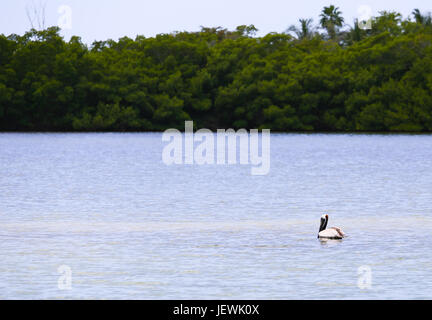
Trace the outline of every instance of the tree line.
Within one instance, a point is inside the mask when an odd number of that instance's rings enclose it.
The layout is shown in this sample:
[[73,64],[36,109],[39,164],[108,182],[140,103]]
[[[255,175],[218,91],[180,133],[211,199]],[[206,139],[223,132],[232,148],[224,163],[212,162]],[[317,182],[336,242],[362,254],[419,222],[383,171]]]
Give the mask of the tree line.
[[184,128],[184,120],[193,120],[196,128],[268,128],[274,131],[339,131],[432,132],[432,20],[430,14],[422,14],[417,8],[406,20],[397,12],[384,11],[372,18],[369,29],[362,28],[356,20],[350,26],[346,24],[338,7],[331,6],[323,8],[318,25],[314,25],[312,19],[300,19],[298,25],[291,26],[284,32],[257,37],[255,25],[239,25],[234,31],[219,27],[203,27],[197,32],[176,32],[149,37],[137,36],[134,40],[124,36],[118,40],[96,41],[90,46],[83,44],[80,38],[75,36],[68,41],[63,40],[58,27],[37,30],[33,29],[23,35],[0,35],[0,131],[158,131],[170,128]]

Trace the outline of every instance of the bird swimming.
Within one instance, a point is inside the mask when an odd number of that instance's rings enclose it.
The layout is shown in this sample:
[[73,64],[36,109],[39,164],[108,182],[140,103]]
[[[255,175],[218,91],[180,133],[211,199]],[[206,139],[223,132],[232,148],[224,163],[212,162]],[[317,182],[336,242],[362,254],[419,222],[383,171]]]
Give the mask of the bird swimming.
[[329,215],[325,214],[321,216],[320,222],[320,226],[318,236],[317,238],[322,239],[342,239],[342,238],[346,237],[346,235],[340,228],[336,227],[332,227],[328,229],[326,229],[328,221],[328,216]]

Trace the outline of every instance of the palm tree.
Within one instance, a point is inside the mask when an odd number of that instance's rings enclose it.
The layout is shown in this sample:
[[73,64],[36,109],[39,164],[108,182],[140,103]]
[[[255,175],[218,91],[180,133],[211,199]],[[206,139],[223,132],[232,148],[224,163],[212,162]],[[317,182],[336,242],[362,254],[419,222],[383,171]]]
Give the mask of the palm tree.
[[286,31],[287,33],[291,32],[295,33],[298,40],[310,39],[315,36],[316,32],[315,33],[316,28],[312,25],[313,21],[313,19],[299,19],[300,24],[300,28],[294,25],[291,25]]
[[342,26],[345,19],[341,16],[342,12],[340,12],[338,7],[333,6],[335,5],[331,5],[328,7],[324,7],[320,16],[321,17],[320,22],[322,28],[326,29],[328,34],[331,39],[335,39],[336,37],[337,32],[337,28]]
[[427,26],[431,26],[432,24],[432,18],[431,13],[428,13],[425,15],[422,14],[419,9],[414,9],[412,13],[414,16],[416,23],[421,24]]

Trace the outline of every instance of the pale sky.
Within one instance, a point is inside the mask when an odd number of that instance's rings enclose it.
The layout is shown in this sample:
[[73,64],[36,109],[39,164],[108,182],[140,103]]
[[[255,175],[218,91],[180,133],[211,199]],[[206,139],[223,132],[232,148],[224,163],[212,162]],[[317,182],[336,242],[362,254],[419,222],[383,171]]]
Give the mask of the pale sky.
[[[71,35],[81,36],[84,42],[90,44],[95,40],[117,39],[126,35],[134,39],[136,35],[142,35],[150,37],[160,33],[169,33],[173,31],[198,31],[201,25],[210,27],[221,26],[231,30],[240,25],[254,24],[260,31],[257,35],[264,35],[272,31],[279,32],[286,30],[289,25],[297,23],[299,18],[313,18],[316,24],[319,20],[319,14],[323,7],[333,4],[339,7],[347,23],[352,24],[353,19],[360,16],[359,9],[363,6],[368,6],[374,16],[381,10],[393,10],[402,13],[405,18],[411,13],[414,8],[418,8],[425,13],[432,10],[431,0],[366,0],[362,1],[350,0],[304,0],[300,1],[280,0],[159,0],[155,1],[139,0],[0,0],[0,33],[7,35],[13,33],[22,34],[30,29],[30,23],[25,10],[33,4],[46,3],[46,25],[51,26],[61,24],[72,28],[61,30],[67,41]],[[65,7],[70,9],[70,15],[65,11],[60,11]]]

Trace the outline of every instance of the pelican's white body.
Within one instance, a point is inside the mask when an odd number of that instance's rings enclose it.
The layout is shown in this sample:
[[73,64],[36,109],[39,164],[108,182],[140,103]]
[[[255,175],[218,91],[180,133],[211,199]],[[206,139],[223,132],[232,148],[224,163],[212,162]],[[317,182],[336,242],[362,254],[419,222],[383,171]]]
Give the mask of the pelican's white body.
[[328,239],[341,239],[345,237],[346,236],[342,230],[340,228],[336,227],[331,227],[333,228],[326,229],[320,232],[319,232],[318,236],[319,238]]

